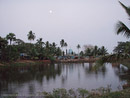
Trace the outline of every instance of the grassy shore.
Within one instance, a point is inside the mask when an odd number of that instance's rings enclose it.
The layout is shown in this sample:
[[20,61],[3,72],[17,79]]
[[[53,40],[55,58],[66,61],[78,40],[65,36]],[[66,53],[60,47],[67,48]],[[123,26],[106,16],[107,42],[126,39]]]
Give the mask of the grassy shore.
[[35,65],[39,64],[37,65],[41,64],[45,64],[52,63],[48,60],[43,60],[45,61],[41,60],[16,60],[18,61],[6,62],[0,62],[0,67],[5,66],[24,66]]
[[[39,92],[36,94],[25,95],[24,97],[31,98],[130,98],[130,88],[124,90],[118,91],[112,92],[111,93],[109,89],[100,88],[96,90],[88,91],[85,89],[80,88],[76,90],[73,89],[67,90],[63,88],[59,89],[54,89],[53,92]],[[4,96],[1,98],[16,98],[20,96],[17,94],[13,94],[12,96],[8,96],[4,97]],[[28,96],[32,95],[31,96],[31,97]],[[21,95],[20,97],[22,97]]]
[[42,92],[42,95],[46,97],[43,98],[130,98],[130,88],[124,90],[112,92],[111,93],[110,88],[100,88],[95,90],[89,91],[88,91],[85,89],[80,88],[76,90],[72,89],[68,90],[64,89],[54,89],[53,92]]
[[98,59],[96,58],[88,58],[84,59],[74,59],[60,60],[56,60],[52,61],[48,60],[20,60],[9,62],[0,62],[0,66],[7,66],[12,65],[14,66],[19,65],[17,66],[21,65],[19,66],[24,65],[22,66],[27,65],[32,65],[41,64],[54,63],[79,63],[90,62],[94,62]]

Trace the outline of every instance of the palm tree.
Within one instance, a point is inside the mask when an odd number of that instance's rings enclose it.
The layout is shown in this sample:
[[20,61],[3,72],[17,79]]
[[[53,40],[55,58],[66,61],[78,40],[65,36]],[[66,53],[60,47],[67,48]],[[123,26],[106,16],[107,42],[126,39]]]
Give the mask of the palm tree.
[[50,49],[53,55],[53,57],[56,53],[56,47],[57,45],[54,41],[51,46],[51,49]]
[[88,48],[85,50],[85,55],[87,56],[91,56],[92,54],[92,49]]
[[65,43],[63,38],[60,42],[61,47],[63,52],[62,53],[64,56],[63,46],[64,48],[64,43]]
[[98,52],[98,46],[94,46],[93,52],[94,56],[97,56]]
[[65,43],[63,38],[60,42],[60,44],[63,51],[64,43]]
[[17,39],[16,38],[16,37],[14,33],[9,33],[6,37],[6,39],[10,41],[9,54],[9,59],[11,56],[11,42]]
[[79,49],[81,48],[79,44],[77,46],[78,52],[78,56],[79,54]]
[[31,40],[34,40],[36,38],[35,33],[34,33],[31,31],[30,30],[28,34],[27,37],[28,35],[28,41],[29,39],[31,44]]
[[54,41],[52,44],[52,45],[55,49],[57,44],[55,42]]
[[59,46],[57,49],[56,47],[56,55],[58,56],[62,55],[62,52]]
[[66,42],[65,41],[64,45],[66,48],[66,56],[67,54],[67,46],[68,46]]
[[12,42],[13,41],[17,38],[16,37],[14,33],[9,33],[6,37],[6,39],[10,41],[10,46]]
[[50,45],[49,41],[47,41],[46,44],[45,43],[47,50],[50,46]]
[[101,54],[101,55],[105,56],[107,53],[108,55],[107,50],[103,45],[100,50]]
[[130,16],[130,7],[126,7],[124,4],[119,1],[119,2],[124,9],[125,9],[126,13]]
[[38,38],[40,39],[37,39],[37,43],[35,44],[38,44],[40,47],[41,49],[44,43],[42,40],[42,38]]
[[[116,29],[117,29],[116,33],[117,35],[121,34],[125,36],[126,38],[130,38],[130,30],[123,22],[119,21],[117,24]],[[125,10],[129,17],[130,19],[130,7],[127,7],[119,1],[119,2],[121,5]]]

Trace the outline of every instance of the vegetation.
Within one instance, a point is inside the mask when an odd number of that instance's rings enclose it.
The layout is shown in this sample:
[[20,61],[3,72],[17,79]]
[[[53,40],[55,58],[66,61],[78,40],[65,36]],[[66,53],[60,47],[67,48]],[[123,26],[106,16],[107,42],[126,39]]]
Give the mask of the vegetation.
[[[35,35],[36,34],[31,31],[29,31],[29,32],[27,35],[28,39],[30,42],[30,43],[26,43],[22,40],[21,39],[17,39],[15,34],[14,33],[10,33],[4,38],[0,37],[0,60],[3,61],[15,61],[21,58],[23,59],[42,60],[44,59],[54,61],[56,57],[65,55],[63,48],[66,47],[66,56],[67,54],[67,48],[68,44],[62,39],[60,42],[61,48],[59,47],[57,47],[57,45],[55,42],[51,43],[49,41],[43,42],[43,39],[41,38],[37,39],[37,42],[32,44],[31,41],[34,41],[36,37]],[[88,98],[129,98],[130,96],[130,89],[123,90],[121,91],[111,92],[111,90],[109,86],[106,88],[100,88],[96,90],[90,91],[85,90],[87,89],[82,89],[80,88],[76,90],[72,89],[68,90],[64,89],[54,89],[52,93],[50,92],[45,92],[39,93],[44,96],[45,96],[45,98]],[[101,57],[98,62],[101,65],[106,62],[113,62],[122,60],[130,58],[130,42],[129,41],[125,42],[118,42],[118,45],[114,48],[113,52],[115,53],[108,55],[107,49],[103,46],[101,47],[95,46],[92,48],[88,48],[83,51],[79,52],[79,50],[81,47],[78,43],[77,47],[78,51],[78,55],[82,56],[95,57]],[[120,34],[124,35],[126,38],[130,38],[130,30],[123,22],[119,21],[116,28],[117,29],[116,33],[117,35]],[[55,78],[56,76],[56,74],[60,74],[61,73],[60,66],[58,66],[59,70],[58,68],[56,72],[54,66],[51,66],[51,71],[49,72],[50,76]],[[120,2],[119,2],[121,5],[125,10],[130,18],[130,7],[126,7],[125,5]],[[42,71],[37,75],[43,78],[44,74],[47,74],[45,70],[48,70],[43,66],[44,71]],[[7,73],[12,70],[8,69],[9,70],[4,72],[2,73],[4,74],[7,72]],[[127,65],[127,68],[130,69],[130,65],[128,64],[124,64]],[[29,63],[29,65],[35,65],[35,63]],[[19,67],[22,64],[23,66],[23,63],[22,63],[18,63]],[[22,74],[21,73],[15,70],[18,74]],[[17,74],[17,78],[19,78],[18,76]],[[31,77],[33,76],[29,76],[27,77]],[[35,75],[33,74],[32,74],[30,75]],[[9,40],[9,45],[8,43]]]
[[[21,39],[17,39],[15,34],[14,33],[10,33],[4,38],[0,37],[0,60],[3,61],[16,61],[16,60],[21,58],[24,59],[38,59],[40,60],[45,59],[49,59],[53,61],[54,60],[54,56],[60,56],[61,54],[61,49],[54,43],[56,42],[50,43],[48,42],[50,41],[44,42],[43,42],[42,38],[37,39],[37,42],[33,44],[34,43],[26,43],[22,40]],[[32,41],[33,40],[37,37],[35,35],[31,30],[28,35],[26,36],[28,36],[28,40]],[[8,39],[10,43],[9,45],[8,43]]]
[[[111,62],[115,61],[113,62],[118,61],[128,59],[130,58],[130,42],[128,41],[126,42],[118,42],[118,45],[114,48],[113,53],[114,51],[114,54],[108,55],[101,58],[100,58],[99,62],[105,63],[106,62]],[[117,23],[116,30],[117,28],[116,32],[117,36],[119,34],[121,34],[127,38],[130,38],[130,29],[122,22],[120,21]],[[119,2],[121,5],[125,10],[129,17],[130,19],[130,7],[127,7],[119,1]]]
[[31,43],[31,40],[34,40],[36,36],[34,35],[36,34],[31,31],[28,32],[30,33],[26,36],[28,36],[28,41],[29,39]]
[[[124,35],[126,38],[130,38],[130,30],[123,22],[119,21],[117,24],[117,28],[116,26],[117,30],[116,33],[117,35],[120,34]],[[130,7],[127,7],[119,1],[119,2],[121,5],[125,10],[129,17],[130,19]]]
[[78,56],[79,54],[79,50],[81,47],[78,43],[77,47],[78,51]]
[[54,89],[52,93],[50,92],[46,92],[40,93],[40,95],[45,97],[46,98],[129,98],[130,94],[130,89],[123,90],[121,91],[111,92],[111,89],[109,87],[105,88],[101,88],[103,87],[100,88],[95,90],[89,91],[85,89],[82,89],[80,88],[76,90],[72,89],[68,90],[61,88],[63,89]]
[[109,53],[107,51],[107,50],[103,45],[100,49],[98,46],[94,46],[94,48],[89,48],[85,49],[85,54],[83,55],[88,56],[94,56],[95,57],[104,56]]
[[[0,60],[3,61],[7,61],[5,62],[15,61],[19,59],[23,59],[38,60],[44,60],[42,59],[54,61],[56,57],[63,56],[65,55],[63,48],[66,47],[66,56],[67,54],[67,46],[68,46],[67,42],[65,42],[63,38],[60,42],[61,48],[56,46],[58,45],[55,42],[51,43],[49,41],[43,42],[43,39],[41,38],[37,39],[36,42],[37,43],[30,43],[36,38],[35,33],[34,34],[31,30],[27,35],[29,41],[31,42],[29,43],[27,43],[20,39],[17,39],[15,34],[14,33],[10,33],[4,38],[0,37]],[[84,51],[79,52],[79,50],[81,47],[78,43],[77,47],[78,51],[78,55],[83,57],[84,56],[94,56],[94,57],[103,55],[107,54],[107,49],[103,46],[100,48],[97,47],[99,46],[96,46],[92,49],[93,48],[89,49],[89,48],[83,52]],[[8,44],[8,39],[9,41],[10,44]]]

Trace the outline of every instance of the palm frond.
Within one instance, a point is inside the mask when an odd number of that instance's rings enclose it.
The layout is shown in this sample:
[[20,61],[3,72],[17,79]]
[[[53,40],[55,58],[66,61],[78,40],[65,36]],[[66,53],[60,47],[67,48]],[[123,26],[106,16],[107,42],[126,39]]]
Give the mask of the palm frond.
[[126,12],[129,16],[130,18],[130,7],[126,7],[124,4],[119,1],[119,2],[123,8],[124,8]]
[[123,22],[119,21],[116,27],[117,31],[116,29],[116,33],[117,35],[121,34],[125,36],[126,38],[130,38],[130,30]]

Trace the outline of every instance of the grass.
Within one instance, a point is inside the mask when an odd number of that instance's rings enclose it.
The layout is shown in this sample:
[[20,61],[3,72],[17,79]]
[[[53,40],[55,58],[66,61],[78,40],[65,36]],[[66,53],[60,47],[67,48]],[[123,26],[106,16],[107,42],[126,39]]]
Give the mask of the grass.
[[[96,89],[89,91],[85,89],[80,88],[76,89],[78,90],[72,89],[67,90],[63,88],[59,88],[55,89],[51,92],[39,92],[36,94],[31,94],[31,97],[30,95],[26,96],[23,97],[27,98],[130,98],[130,88],[118,91],[112,92],[111,93],[111,88],[109,88],[109,86],[106,88],[104,88],[102,87],[98,89]],[[23,96],[19,96],[18,94],[14,94],[10,96],[1,96],[1,98],[14,98],[21,97]]]
[[45,98],[130,98],[130,88],[128,89],[122,90],[120,91],[110,92],[110,88],[101,88],[91,91],[89,91],[85,89],[80,88],[76,90],[73,89],[67,90],[63,88],[59,89],[54,89],[53,92],[42,92],[41,96],[42,94],[44,97]]
[[2,64],[0,67],[4,67],[13,66],[30,66],[35,65],[46,64],[44,62],[40,61],[35,61],[29,60],[26,60],[22,61],[10,62],[6,63],[4,62],[0,63]]

